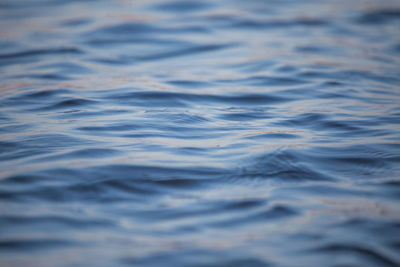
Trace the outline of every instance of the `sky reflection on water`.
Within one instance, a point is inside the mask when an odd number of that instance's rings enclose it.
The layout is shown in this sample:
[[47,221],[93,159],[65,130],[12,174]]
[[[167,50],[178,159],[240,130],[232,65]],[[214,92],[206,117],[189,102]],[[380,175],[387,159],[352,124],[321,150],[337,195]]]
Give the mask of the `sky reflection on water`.
[[345,266],[400,266],[399,153],[399,106],[400,4],[396,1],[316,1],[312,0],[296,1],[110,1],[20,0],[0,2],[0,266]]

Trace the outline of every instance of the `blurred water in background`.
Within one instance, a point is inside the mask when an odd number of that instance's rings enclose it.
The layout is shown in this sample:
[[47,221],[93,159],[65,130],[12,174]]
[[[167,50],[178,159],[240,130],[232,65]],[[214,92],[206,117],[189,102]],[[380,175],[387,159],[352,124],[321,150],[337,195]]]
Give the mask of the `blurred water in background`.
[[400,266],[400,1],[335,0],[271,1],[133,1],[1,0],[0,8],[0,266],[373,266]]

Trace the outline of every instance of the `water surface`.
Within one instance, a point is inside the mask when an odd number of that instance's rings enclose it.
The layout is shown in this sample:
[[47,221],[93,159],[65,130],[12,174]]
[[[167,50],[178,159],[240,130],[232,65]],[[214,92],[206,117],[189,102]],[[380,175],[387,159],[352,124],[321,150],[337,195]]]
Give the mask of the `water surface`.
[[272,1],[132,1],[2,0],[0,7],[0,266],[400,266],[400,5],[398,1],[336,0]]

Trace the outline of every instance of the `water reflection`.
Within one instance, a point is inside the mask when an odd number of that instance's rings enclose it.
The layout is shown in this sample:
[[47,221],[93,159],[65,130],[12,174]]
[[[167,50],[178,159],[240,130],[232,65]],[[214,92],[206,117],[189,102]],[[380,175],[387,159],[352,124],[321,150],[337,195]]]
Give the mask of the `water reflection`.
[[6,266],[36,265],[41,266],[119,266],[129,265],[150,266],[395,266],[399,265],[399,136],[399,4],[395,1],[221,1],[217,3],[209,1],[37,1],[2,1],[0,9],[0,226],[0,263]]

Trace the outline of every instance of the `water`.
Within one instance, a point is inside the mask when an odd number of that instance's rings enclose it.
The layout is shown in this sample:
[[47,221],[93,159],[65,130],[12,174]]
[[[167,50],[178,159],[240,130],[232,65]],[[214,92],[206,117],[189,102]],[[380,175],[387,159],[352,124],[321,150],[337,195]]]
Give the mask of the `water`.
[[132,1],[2,0],[0,6],[0,260],[2,266],[365,266],[400,266],[400,3],[396,1],[315,0],[295,1]]

